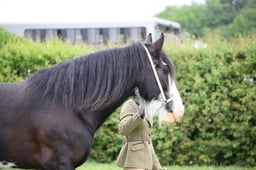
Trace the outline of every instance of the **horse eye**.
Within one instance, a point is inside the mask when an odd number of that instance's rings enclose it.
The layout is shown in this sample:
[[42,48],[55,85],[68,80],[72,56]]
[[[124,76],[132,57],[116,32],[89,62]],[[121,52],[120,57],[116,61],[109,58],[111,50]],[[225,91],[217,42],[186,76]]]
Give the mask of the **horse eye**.
[[168,66],[166,65],[164,65],[163,70],[163,72],[168,74],[169,72]]

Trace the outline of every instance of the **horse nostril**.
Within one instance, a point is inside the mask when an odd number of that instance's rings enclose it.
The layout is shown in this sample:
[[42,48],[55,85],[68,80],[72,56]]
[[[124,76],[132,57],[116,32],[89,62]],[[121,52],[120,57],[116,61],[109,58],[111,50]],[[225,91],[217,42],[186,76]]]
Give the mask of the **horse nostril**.
[[172,102],[167,102],[169,103],[166,103],[165,107],[168,112],[172,112],[173,111],[172,108]]

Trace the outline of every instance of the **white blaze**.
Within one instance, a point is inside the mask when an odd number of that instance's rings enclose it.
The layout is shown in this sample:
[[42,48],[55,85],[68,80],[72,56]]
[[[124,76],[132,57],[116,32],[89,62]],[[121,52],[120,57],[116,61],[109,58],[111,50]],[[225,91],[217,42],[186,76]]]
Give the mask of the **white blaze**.
[[172,99],[172,110],[174,115],[178,117],[182,117],[184,114],[184,106],[178,90],[176,86],[175,81],[171,81],[170,77],[169,80],[169,92],[170,96]]

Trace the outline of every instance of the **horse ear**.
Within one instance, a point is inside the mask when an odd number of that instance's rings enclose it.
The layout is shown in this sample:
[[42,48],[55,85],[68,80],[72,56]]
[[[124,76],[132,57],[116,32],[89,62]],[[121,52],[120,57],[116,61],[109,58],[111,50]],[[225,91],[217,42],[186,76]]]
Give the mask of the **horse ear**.
[[152,48],[156,50],[161,50],[164,42],[164,35],[165,34],[161,33],[160,38],[152,44]]
[[162,49],[164,41],[164,35],[165,34],[161,33],[160,38],[152,44],[149,48],[150,54],[151,52],[152,56],[157,56]]
[[151,45],[152,41],[152,34],[150,32],[146,38],[145,43],[150,43]]

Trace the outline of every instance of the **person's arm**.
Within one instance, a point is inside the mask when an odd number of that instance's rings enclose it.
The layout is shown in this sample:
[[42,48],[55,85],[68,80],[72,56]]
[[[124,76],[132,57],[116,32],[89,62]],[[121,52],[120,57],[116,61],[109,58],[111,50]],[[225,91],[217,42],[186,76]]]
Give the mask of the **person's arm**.
[[138,113],[141,112],[138,107],[136,103],[134,101],[130,100],[128,100],[128,101],[124,103],[121,109],[119,126],[119,133],[124,136],[130,134],[143,120],[143,113]]

